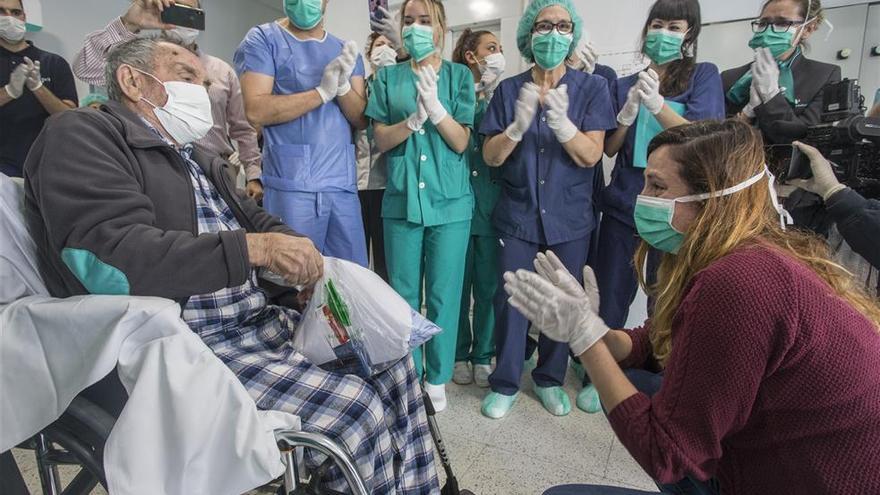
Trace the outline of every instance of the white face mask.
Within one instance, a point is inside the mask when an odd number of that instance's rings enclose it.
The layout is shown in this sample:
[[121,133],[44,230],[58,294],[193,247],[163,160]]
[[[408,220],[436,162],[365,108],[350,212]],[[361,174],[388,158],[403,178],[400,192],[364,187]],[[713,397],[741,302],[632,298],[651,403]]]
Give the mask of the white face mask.
[[173,39],[180,40],[184,45],[188,46],[193,45],[200,34],[202,32],[195,29],[183,27],[176,27],[165,32]]
[[480,82],[477,86],[477,91],[488,90],[494,89],[497,86],[506,67],[506,59],[502,53],[495,53],[485,57],[484,62],[479,65],[479,70],[481,74],[481,78]]
[[16,43],[20,41],[24,38],[26,30],[26,23],[23,21],[12,16],[0,16],[0,38],[12,43]]
[[397,52],[387,44],[373,49],[370,59],[373,64],[378,68],[396,64]]
[[163,86],[167,95],[167,100],[164,106],[159,106],[142,97],[141,99],[153,107],[155,115],[167,133],[180,145],[189,144],[204,138],[214,125],[211,107],[211,103],[206,89],[202,85],[176,81],[162,82],[151,74],[135,69],[153,78]]

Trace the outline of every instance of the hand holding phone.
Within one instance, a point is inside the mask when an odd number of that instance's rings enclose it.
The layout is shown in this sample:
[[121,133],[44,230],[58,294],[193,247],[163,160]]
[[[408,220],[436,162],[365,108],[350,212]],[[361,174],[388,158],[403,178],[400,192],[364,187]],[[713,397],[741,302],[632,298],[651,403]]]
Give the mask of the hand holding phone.
[[165,23],[161,18],[161,12],[167,7],[174,5],[174,0],[134,0],[131,4],[126,12],[121,18],[122,22],[129,31],[136,33],[145,29],[157,29],[164,30],[171,29],[175,26]]
[[202,9],[191,7],[178,3],[175,3],[169,7],[165,7],[161,12],[161,20],[165,23],[197,30],[205,31],[205,15]]

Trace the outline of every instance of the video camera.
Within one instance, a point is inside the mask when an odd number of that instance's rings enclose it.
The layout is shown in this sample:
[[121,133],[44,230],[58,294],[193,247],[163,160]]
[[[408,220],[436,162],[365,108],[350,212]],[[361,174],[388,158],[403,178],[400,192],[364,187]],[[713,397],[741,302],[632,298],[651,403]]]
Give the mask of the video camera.
[[[856,81],[845,79],[840,82],[826,86],[823,92],[821,123],[810,127],[798,122],[777,122],[779,129],[788,136],[817,148],[832,164],[838,180],[867,197],[880,198],[880,118],[865,118],[864,98]],[[809,179],[812,175],[808,158],[795,149],[788,168],[782,175],[783,180],[798,179]]]

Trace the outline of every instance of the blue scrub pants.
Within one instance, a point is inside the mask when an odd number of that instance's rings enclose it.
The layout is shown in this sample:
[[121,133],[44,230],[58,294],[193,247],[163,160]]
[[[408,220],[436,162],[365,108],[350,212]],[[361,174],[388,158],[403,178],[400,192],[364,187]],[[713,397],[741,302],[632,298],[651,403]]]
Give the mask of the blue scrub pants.
[[360,201],[356,192],[322,192],[318,193],[282,191],[267,186],[263,200],[264,208],[272,214],[281,217],[282,221],[298,233],[308,237],[323,255],[348,260],[367,267],[368,261]]
[[630,308],[636,296],[638,287],[637,277],[633,263],[633,257],[641,241],[634,228],[605,213],[602,219],[599,231],[599,241],[594,268],[601,297],[600,306],[600,315],[609,327],[615,329],[624,328]]
[[[686,478],[676,483],[659,485],[660,492],[648,491],[619,487],[592,485],[567,485],[554,487],[544,492],[544,495],[646,495],[659,493],[673,495],[717,495],[721,493],[720,486],[717,481],[713,479],[705,482],[690,478]],[[630,369],[625,371],[626,376],[638,391],[651,397],[660,390],[663,379],[662,375],[639,369]]]
[[470,220],[429,227],[403,220],[384,218],[386,257],[390,285],[406,300],[415,311],[421,311],[423,283],[427,309],[427,318],[443,330],[422,347],[412,352],[419,378],[424,370],[427,383],[435,385],[443,385],[452,379],[455,357],[465,267],[464,263],[470,237]]
[[[585,265],[590,243],[590,236],[564,243],[551,246],[544,246],[501,234],[502,246],[500,250],[499,269],[499,286],[495,298],[496,326],[495,334],[496,348],[496,368],[489,378],[492,391],[506,395],[514,395],[519,389],[520,380],[527,351],[527,337],[529,322],[520,312],[509,305],[507,301],[508,296],[503,289],[503,273],[520,269],[534,270],[533,262],[538,252],[550,249],[557,255],[568,270],[582,283],[582,270]],[[541,387],[563,386],[568,360],[569,349],[567,344],[562,344],[551,340],[542,334],[538,342],[538,363],[532,374],[535,384]]]

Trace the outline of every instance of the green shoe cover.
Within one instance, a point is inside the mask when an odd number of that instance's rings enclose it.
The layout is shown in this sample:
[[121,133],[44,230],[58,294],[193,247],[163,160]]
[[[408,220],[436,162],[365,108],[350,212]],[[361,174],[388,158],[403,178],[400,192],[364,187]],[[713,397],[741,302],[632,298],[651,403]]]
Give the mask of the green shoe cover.
[[481,411],[484,416],[494,419],[500,419],[507,415],[515,403],[518,397],[518,393],[510,396],[501,394],[496,392],[489,392],[483,400]]
[[602,410],[600,399],[594,385],[591,383],[584,387],[578,394],[576,401],[578,408],[586,412],[591,414],[599,412]]
[[576,359],[572,359],[570,362],[570,366],[575,373],[578,378],[579,382],[582,383],[586,375],[585,370],[580,362]]
[[552,387],[542,387],[535,385],[534,390],[543,405],[547,411],[556,416],[564,416],[569,414],[571,410],[570,400],[563,388],[558,386]]

